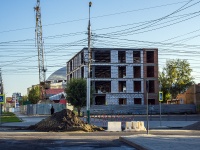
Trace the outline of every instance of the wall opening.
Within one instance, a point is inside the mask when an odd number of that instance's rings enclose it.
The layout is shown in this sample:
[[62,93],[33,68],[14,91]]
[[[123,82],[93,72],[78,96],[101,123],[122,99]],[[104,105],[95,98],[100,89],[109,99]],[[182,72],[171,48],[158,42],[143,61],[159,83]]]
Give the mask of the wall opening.
[[111,76],[111,67],[109,66],[95,66],[95,78],[110,78]]
[[154,77],[154,66],[147,66],[147,77]]
[[84,58],[84,53],[82,51],[81,56],[81,64],[82,64],[86,63],[84,62],[85,56]]
[[134,81],[134,92],[141,92],[141,81]]
[[141,67],[139,66],[134,66],[133,68],[134,74],[134,78],[141,78]]
[[140,102],[142,102],[141,98],[134,98],[134,104],[143,104]]
[[72,72],[70,75],[70,79],[72,79]]
[[84,78],[84,67],[81,67],[81,78]]
[[127,105],[127,99],[125,98],[119,98],[119,105]]
[[95,63],[100,63],[98,62],[105,63],[110,63],[111,62],[110,51],[104,50],[97,50],[99,51],[94,51],[94,59]]
[[95,99],[95,105],[105,105],[105,96],[96,96]]
[[141,58],[140,57],[140,51],[134,51],[133,54],[133,63],[140,63]]
[[119,66],[118,69],[118,78],[125,78],[126,76],[126,66]]
[[154,80],[149,80],[149,93],[155,93],[155,84]]
[[110,93],[111,91],[111,81],[96,81],[95,84],[95,89],[96,93]]
[[70,61],[70,71],[72,71],[72,61]]
[[147,54],[147,63],[154,63],[154,51],[148,51],[146,52]]
[[126,81],[119,81],[118,87],[118,91],[121,92],[126,92]]
[[124,51],[118,51],[118,62],[121,63],[125,63],[126,61],[126,52]]
[[148,99],[148,104],[151,105],[155,105],[155,99]]

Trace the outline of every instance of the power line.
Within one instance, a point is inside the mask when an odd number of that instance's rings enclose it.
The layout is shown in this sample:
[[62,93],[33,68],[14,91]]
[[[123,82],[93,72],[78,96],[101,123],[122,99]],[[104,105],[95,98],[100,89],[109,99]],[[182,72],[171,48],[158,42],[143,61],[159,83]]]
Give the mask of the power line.
[[[157,8],[168,6],[179,4],[184,3],[189,1],[179,1],[181,2],[172,3],[161,5],[151,7],[136,9],[127,11],[114,13],[110,14],[103,15],[94,17],[91,17],[91,19],[93,19],[105,17],[116,15],[122,14],[135,12],[140,11],[152,9]],[[42,26],[44,27],[56,25],[68,23],[80,21],[88,20],[88,18],[81,18],[83,19],[78,19],[66,21],[55,23],[47,24]],[[35,29],[35,27],[24,27],[26,28],[13,29],[2,31],[0,31],[0,35],[2,33],[11,32],[24,30],[31,29]]]

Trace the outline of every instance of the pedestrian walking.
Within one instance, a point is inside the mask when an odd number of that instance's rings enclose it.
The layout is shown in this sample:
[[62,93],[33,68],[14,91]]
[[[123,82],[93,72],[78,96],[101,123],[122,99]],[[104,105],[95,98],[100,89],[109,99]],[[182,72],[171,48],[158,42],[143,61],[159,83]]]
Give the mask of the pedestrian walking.
[[54,107],[52,105],[51,110],[51,115],[54,114]]

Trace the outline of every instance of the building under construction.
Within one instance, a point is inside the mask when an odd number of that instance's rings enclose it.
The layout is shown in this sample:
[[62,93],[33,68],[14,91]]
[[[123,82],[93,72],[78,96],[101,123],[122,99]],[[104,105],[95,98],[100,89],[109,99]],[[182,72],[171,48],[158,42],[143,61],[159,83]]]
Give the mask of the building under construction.
[[158,78],[158,49],[152,49],[150,48],[146,49],[106,48],[91,48],[91,58],[88,62],[88,48],[84,48],[67,62],[67,81],[73,78],[88,78],[88,67],[87,63],[90,62],[90,67],[91,88],[94,88],[92,105],[132,105],[136,104],[145,105],[148,97],[148,103],[153,105],[159,103],[158,98],[159,87]]

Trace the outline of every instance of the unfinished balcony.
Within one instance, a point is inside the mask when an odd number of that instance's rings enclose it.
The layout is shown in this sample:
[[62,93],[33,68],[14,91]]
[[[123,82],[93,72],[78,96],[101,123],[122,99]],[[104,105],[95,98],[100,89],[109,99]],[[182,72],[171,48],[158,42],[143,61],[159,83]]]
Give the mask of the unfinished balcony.
[[140,63],[141,61],[140,55],[140,51],[134,51],[133,54],[133,63]]
[[97,94],[110,93],[111,91],[111,82],[109,81],[96,81],[95,84],[95,90]]
[[126,78],[126,66],[119,66],[118,69],[118,78]]
[[141,67],[139,66],[134,66],[133,69],[133,74],[134,76],[132,77],[137,78],[141,78]]
[[94,59],[95,63],[110,63],[111,61],[110,51],[102,50],[97,50],[99,51],[95,51],[94,54]]
[[118,51],[118,62],[121,63],[126,63],[126,51]]
[[126,93],[126,81],[119,81],[118,84],[118,90],[121,94],[121,92]]
[[111,78],[111,67],[109,66],[95,66],[95,77],[93,78]]

